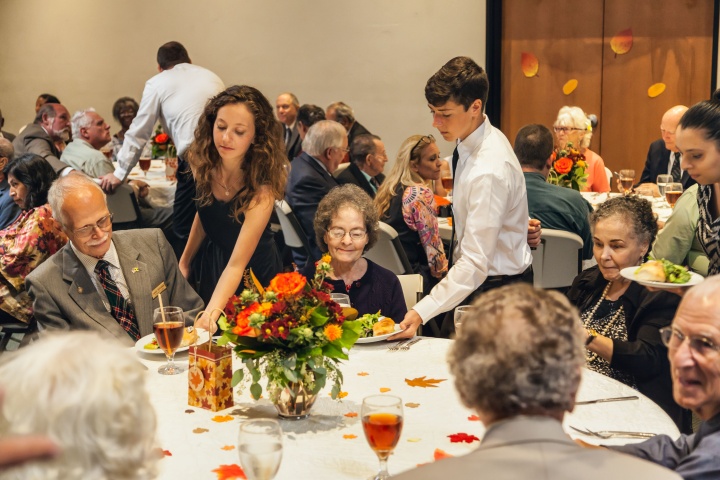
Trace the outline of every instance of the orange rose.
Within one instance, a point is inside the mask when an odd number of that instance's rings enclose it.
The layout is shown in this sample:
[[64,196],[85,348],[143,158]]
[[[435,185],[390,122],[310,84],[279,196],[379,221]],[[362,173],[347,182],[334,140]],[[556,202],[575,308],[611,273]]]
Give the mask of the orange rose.
[[161,133],[156,136],[154,140],[156,144],[164,144],[168,142],[169,138],[169,136],[165,133]]
[[553,165],[554,170],[559,174],[566,174],[570,172],[573,166],[572,160],[566,157],[562,157],[555,161]]
[[292,272],[288,273],[282,273],[275,276],[271,281],[267,290],[274,292],[280,297],[287,295],[294,295],[300,292],[306,284],[307,280],[303,275],[297,272]]

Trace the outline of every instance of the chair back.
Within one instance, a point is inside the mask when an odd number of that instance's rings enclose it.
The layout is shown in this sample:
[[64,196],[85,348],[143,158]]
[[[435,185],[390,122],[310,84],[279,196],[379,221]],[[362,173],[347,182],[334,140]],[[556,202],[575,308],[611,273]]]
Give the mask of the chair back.
[[121,184],[113,193],[107,195],[107,205],[109,210],[113,215],[113,230],[121,230],[135,228],[142,228],[142,220],[139,205],[132,186],[125,184]]
[[575,278],[580,272],[582,268],[582,256],[583,240],[579,235],[561,230],[543,229],[540,246],[533,250],[533,262],[534,286],[540,288],[561,288],[570,286]]
[[398,275],[398,276],[402,289],[407,308],[409,310],[423,297],[423,277],[419,274],[407,274],[405,275]]
[[383,222],[379,222],[379,238],[376,244],[369,250],[365,252],[364,257],[391,271],[397,275],[413,274],[412,269],[397,232],[393,227]]
[[279,220],[284,239],[286,245],[290,247],[304,250],[307,257],[310,258],[310,247],[308,239],[303,230],[297,218],[288,203],[283,200],[275,202],[274,210]]
[[351,165],[348,161],[347,163],[343,163],[339,164],[336,170],[332,174],[334,178],[336,178],[346,169]]
[[608,179],[608,183],[610,187],[610,191],[613,191],[613,185],[612,181],[613,177],[612,171],[607,167],[605,167],[605,172]]

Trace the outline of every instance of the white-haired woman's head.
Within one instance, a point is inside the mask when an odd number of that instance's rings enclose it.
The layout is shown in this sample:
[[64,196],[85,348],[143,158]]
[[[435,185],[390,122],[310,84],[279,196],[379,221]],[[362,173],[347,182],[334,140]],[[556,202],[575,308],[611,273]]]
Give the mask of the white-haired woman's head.
[[157,461],[160,457],[156,448],[156,416],[145,386],[146,370],[130,350],[97,333],[76,331],[49,334],[36,342],[11,354],[6,353],[0,361],[0,388],[6,393],[0,413],[0,436],[35,434],[48,435],[58,446],[61,452],[53,459],[29,463],[0,473],[1,479],[155,479]]
[[592,136],[592,132],[591,121],[580,107],[574,106],[564,106],[559,110],[556,121],[553,126],[558,144],[559,148],[564,148],[567,142],[572,142],[575,148],[589,148]]

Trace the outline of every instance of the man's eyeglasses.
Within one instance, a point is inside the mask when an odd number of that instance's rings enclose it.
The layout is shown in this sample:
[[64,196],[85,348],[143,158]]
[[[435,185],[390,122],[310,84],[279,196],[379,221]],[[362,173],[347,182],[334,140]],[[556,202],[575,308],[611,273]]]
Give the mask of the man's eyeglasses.
[[553,126],[553,130],[557,133],[561,132],[566,134],[570,131],[585,131],[585,129],[581,128],[570,127],[558,126]]
[[432,143],[436,143],[434,137],[430,134],[431,135],[426,135],[421,137],[419,140],[411,150],[411,153],[417,149],[422,143],[427,142],[428,144]]
[[676,349],[680,347],[685,339],[688,339],[691,350],[703,357],[707,357],[715,354],[720,351],[720,346],[716,345],[713,341],[705,337],[699,336],[687,336],[679,330],[670,326],[666,326],[659,330],[663,344],[667,346],[670,349]]
[[110,213],[105,216],[101,218],[94,224],[84,226],[74,230],[74,234],[79,237],[89,237],[93,232],[95,228],[97,228],[103,231],[106,231],[111,227],[113,214]]
[[346,148],[340,147],[333,147],[345,153],[349,153],[350,149],[349,147],[344,147]]
[[347,233],[353,241],[358,241],[364,239],[368,233],[364,230],[360,230],[358,229],[347,232],[340,228],[333,228],[327,231],[331,238],[338,240],[344,238]]

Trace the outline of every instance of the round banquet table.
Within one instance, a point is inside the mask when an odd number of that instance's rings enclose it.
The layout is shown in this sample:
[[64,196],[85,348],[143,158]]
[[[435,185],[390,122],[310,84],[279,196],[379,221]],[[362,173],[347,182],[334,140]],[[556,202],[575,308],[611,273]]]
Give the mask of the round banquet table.
[[[379,461],[365,441],[359,415],[364,396],[381,393],[380,389],[388,389],[387,394],[401,397],[404,405],[404,423],[401,439],[389,461],[389,471],[395,474],[432,461],[436,448],[453,455],[463,455],[476,448],[479,443],[452,443],[448,435],[464,433],[482,438],[484,427],[459,401],[446,361],[447,352],[452,340],[424,338],[406,351],[388,351],[388,342],[355,346],[341,368],[345,379],[342,390],[348,394],[341,400],[331,400],[328,387],[321,392],[309,418],[300,421],[280,420],[284,435],[283,460],[276,479],[312,478],[317,479],[366,479],[376,472]],[[160,462],[160,479],[216,479],[213,470],[222,465],[239,464],[236,446],[240,423],[246,418],[277,418],[275,409],[267,399],[253,400],[247,390],[241,394],[235,391],[235,407],[215,413],[187,405],[187,374],[164,376],[157,373],[157,368],[166,361],[164,355],[136,353],[148,368],[147,377],[151,400],[158,417],[158,441],[166,456]],[[640,400],[578,406],[564,419],[565,430],[570,425],[596,430],[630,430],[678,436],[679,432],[668,416],[653,402],[624,384],[585,369],[578,397],[579,401],[637,394]],[[420,377],[442,380],[436,387],[411,387],[405,380]],[[176,354],[176,362],[187,366],[188,356],[187,352]],[[602,440],[603,444],[625,444],[637,439]],[[217,416],[232,417],[229,421],[219,422],[212,420]],[[581,439],[593,443],[593,438],[579,435]],[[234,369],[241,364],[235,359]]]
[[153,206],[158,207],[164,207],[173,206],[177,182],[166,179],[166,168],[162,159],[156,159],[151,161],[151,165],[146,177],[140,168],[139,163],[132,169],[128,176],[128,180],[141,180],[146,182],[150,186],[147,198],[148,202]]

